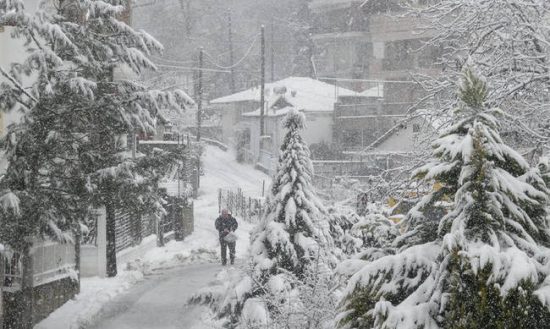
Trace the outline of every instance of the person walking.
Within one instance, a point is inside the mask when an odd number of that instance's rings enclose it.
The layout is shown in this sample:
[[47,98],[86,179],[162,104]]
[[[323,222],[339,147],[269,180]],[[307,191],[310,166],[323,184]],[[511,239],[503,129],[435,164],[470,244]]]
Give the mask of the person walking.
[[221,248],[221,253],[222,265],[226,266],[227,262],[227,248],[229,248],[230,258],[230,262],[232,266],[234,264],[235,256],[235,249],[236,241],[227,241],[228,234],[234,231],[238,228],[238,224],[235,218],[231,216],[231,215],[227,209],[223,209],[220,216],[215,220],[215,226],[219,233],[219,240]]

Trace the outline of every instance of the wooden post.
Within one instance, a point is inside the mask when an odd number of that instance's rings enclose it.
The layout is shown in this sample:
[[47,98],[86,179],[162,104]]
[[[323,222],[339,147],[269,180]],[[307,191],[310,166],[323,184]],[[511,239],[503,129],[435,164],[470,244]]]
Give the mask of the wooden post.
[[238,188],[237,193],[236,211],[236,213],[242,216],[241,208],[242,196],[242,192],[240,188]]

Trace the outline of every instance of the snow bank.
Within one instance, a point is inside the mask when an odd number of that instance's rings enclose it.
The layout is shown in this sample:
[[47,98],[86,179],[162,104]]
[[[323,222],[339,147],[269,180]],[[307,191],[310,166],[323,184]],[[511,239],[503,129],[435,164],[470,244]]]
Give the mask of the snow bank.
[[81,284],[82,288],[81,293],[58,309],[47,318],[34,327],[36,329],[59,329],[63,328],[70,329],[77,329],[84,328],[93,323],[101,312],[102,306],[143,279],[143,273],[139,271],[122,271],[116,278],[102,279],[97,277],[82,279]]

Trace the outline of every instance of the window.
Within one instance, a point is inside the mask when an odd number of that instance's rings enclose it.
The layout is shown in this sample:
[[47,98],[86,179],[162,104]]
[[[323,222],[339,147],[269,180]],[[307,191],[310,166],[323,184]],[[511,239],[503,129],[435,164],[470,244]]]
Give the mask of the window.
[[418,63],[419,67],[424,68],[431,68],[437,65],[437,64],[441,59],[443,55],[443,47],[435,45],[426,45],[418,54]]
[[394,70],[401,70],[408,69],[412,68],[413,64],[415,45],[415,40],[402,40],[400,41],[390,42],[386,43],[385,48],[385,58],[383,64],[384,69],[389,71]]

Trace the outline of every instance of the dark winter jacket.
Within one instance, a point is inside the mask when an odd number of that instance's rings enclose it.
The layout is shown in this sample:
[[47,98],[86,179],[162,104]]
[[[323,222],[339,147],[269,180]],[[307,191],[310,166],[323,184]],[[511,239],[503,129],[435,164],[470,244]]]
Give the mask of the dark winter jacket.
[[[216,219],[215,224],[216,229],[219,231],[219,237],[221,238],[225,237],[228,233],[230,231],[234,231],[238,228],[238,224],[235,218],[230,215],[226,218],[222,218],[224,217],[220,216]],[[224,229],[228,231],[224,233]]]

